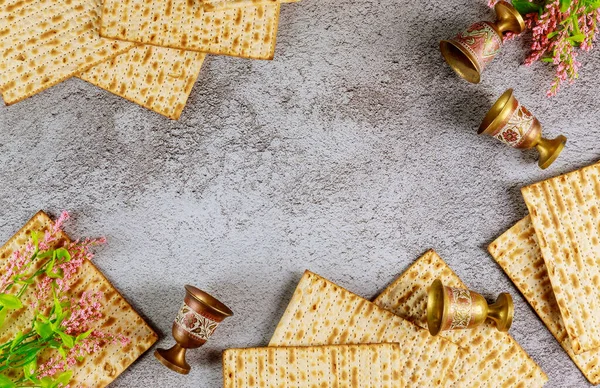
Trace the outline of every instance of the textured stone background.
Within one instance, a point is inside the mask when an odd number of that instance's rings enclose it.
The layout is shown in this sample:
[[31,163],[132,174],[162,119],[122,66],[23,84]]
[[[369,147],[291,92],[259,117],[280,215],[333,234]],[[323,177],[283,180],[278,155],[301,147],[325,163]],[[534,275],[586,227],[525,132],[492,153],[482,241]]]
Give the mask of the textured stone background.
[[[209,57],[180,121],[175,123],[75,78],[14,106],[0,108],[0,239],[5,241],[40,208],[54,215],[67,208],[75,216],[66,229],[74,236],[107,236],[109,244],[98,251],[96,263],[162,336],[159,346],[171,346],[170,327],[183,295],[183,285],[189,282],[217,295],[237,313],[222,325],[208,346],[188,354],[193,369],[188,377],[169,372],[148,352],[113,384],[122,387],[156,386],[216,387],[221,384],[220,351],[225,348],[266,345],[304,269],[308,268],[364,296],[372,298],[427,249],[435,248],[468,285],[490,297],[507,290],[515,296],[516,316],[511,333],[551,377],[548,387],[587,386],[585,379],[484,248],[526,213],[519,187],[591,163],[600,157],[597,134],[600,50],[582,56],[581,80],[552,99],[544,97],[553,71],[543,64],[529,68],[520,65],[527,52],[527,37],[511,42],[488,68],[480,85],[471,85],[456,77],[441,59],[437,44],[473,22],[494,17],[484,1],[460,0],[304,1],[283,6],[275,61],[254,61],[225,57]],[[518,98],[539,117],[549,137],[564,133],[570,142],[558,161],[547,172],[537,168],[535,153],[512,150],[490,138],[478,137],[475,130],[488,107],[507,87],[514,87]]]

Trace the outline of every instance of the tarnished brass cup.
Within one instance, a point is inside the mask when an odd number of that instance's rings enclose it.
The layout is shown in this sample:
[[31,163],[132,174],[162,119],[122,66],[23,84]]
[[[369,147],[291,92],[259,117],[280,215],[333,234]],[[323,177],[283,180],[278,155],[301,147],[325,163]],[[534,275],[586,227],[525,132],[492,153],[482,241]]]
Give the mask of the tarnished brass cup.
[[485,66],[497,55],[503,43],[504,34],[508,32],[519,34],[525,29],[525,23],[522,17],[511,4],[505,1],[499,1],[494,8],[498,19],[493,23],[485,21],[476,23],[450,40],[444,40],[440,42],[440,50],[445,60],[458,75],[472,83],[479,83]]
[[538,120],[523,106],[514,97],[512,89],[508,89],[495,103],[485,116],[478,130],[478,134],[484,134],[492,136],[514,148],[525,149],[536,147],[540,155],[538,163],[540,168],[545,169],[553,163],[562,151],[565,145],[567,140],[565,136],[561,135],[554,139],[549,140],[542,137],[542,127]]
[[157,359],[163,364],[174,371],[183,374],[188,374],[191,368],[185,358],[186,350],[202,346],[211,336],[219,324],[226,318],[233,315],[233,312],[226,306],[215,298],[203,291],[187,284],[185,287],[186,294],[184,298],[184,302],[172,326],[172,334],[177,343],[169,349],[157,349],[154,354]]
[[509,330],[513,320],[514,308],[511,295],[507,293],[500,294],[494,304],[488,305],[487,301],[479,294],[466,289],[449,287],[443,285],[440,279],[436,279],[428,290],[427,313],[428,328],[431,335],[438,335],[441,331],[473,328],[481,324],[488,318],[495,321],[497,329],[504,332]]

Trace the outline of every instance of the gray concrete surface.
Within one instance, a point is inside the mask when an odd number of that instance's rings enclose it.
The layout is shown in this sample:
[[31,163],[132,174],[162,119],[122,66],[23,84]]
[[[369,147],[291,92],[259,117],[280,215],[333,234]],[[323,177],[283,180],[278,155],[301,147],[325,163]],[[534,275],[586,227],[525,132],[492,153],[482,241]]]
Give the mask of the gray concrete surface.
[[[75,236],[106,236],[110,243],[98,251],[96,264],[161,334],[160,346],[171,346],[170,327],[183,295],[183,285],[189,282],[217,295],[237,313],[222,325],[206,347],[189,353],[192,374],[182,377],[163,368],[149,351],[112,385],[116,387],[218,387],[221,383],[220,353],[224,348],[266,345],[304,269],[311,269],[364,296],[372,298],[427,249],[434,247],[468,285],[491,297],[506,289],[515,296],[516,316],[511,333],[551,377],[547,387],[584,386],[588,383],[484,248],[487,244],[527,213],[519,189],[523,185],[591,163],[600,157],[597,133],[600,50],[579,57],[584,64],[579,82],[549,100],[544,93],[551,80],[552,69],[541,64],[528,69],[520,65],[528,50],[526,37],[510,43],[488,68],[480,85],[471,85],[456,77],[441,59],[437,47],[439,39],[449,37],[472,22],[494,17],[483,1],[330,1],[304,0],[300,3],[283,5],[275,60],[269,62],[210,56],[180,121],[173,122],[74,78],[12,107],[0,107],[0,239],[5,241],[39,208],[56,215],[65,208],[74,214],[66,230]],[[490,138],[478,137],[475,130],[489,105],[508,87],[539,117],[548,135],[566,134],[570,142],[560,159],[547,171],[537,169],[534,153],[514,151]]]

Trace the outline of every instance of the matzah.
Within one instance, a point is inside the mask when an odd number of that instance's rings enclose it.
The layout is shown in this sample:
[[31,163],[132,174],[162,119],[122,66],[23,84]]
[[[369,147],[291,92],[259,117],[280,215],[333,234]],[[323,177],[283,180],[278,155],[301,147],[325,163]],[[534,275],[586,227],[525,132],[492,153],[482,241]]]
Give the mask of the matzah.
[[528,215],[512,227],[489,245],[488,249],[490,253],[510,278],[566,352],[589,381],[595,385],[600,383],[600,350],[596,349],[576,355],[569,339],[558,307],[541,253],[535,231]]
[[121,0],[105,0],[103,5],[101,35],[110,38],[187,50],[257,59],[273,59],[279,14],[279,3],[254,5],[220,10],[207,13],[200,1],[184,0],[151,1],[141,0],[132,0],[125,2]]
[[267,4],[282,3],[292,3],[300,0],[203,0],[202,2],[205,11],[213,11],[225,9],[229,8],[233,8],[251,5]]
[[[541,387],[549,380],[541,369],[508,333],[499,332],[492,323],[487,322],[473,329],[444,331],[439,335],[467,351],[462,353],[447,381],[446,386],[458,388],[467,387]],[[433,280],[439,278],[445,286],[463,288],[467,288],[460,279],[438,255],[431,249],[414,263],[392,284],[375,299],[374,303],[424,328],[427,328],[427,291]]]
[[146,45],[140,45],[118,56],[96,66],[79,75],[80,78],[104,89],[172,119],[179,119],[193,86],[199,74],[206,54],[193,51],[189,51]]
[[400,348],[398,344],[372,344],[368,345],[348,345],[301,347],[281,347],[234,349],[227,349],[223,355],[223,372],[224,388],[244,388],[248,387],[265,388],[310,388],[315,387],[380,388],[399,388],[405,386],[400,375]]
[[427,331],[313,273],[306,271],[299,284],[268,346],[308,346],[342,344],[385,343],[400,343],[402,368],[401,374],[406,381],[406,386],[416,387],[433,386],[442,386],[446,379],[448,373],[453,367],[458,357],[459,347],[443,338],[431,336]]
[[600,176],[600,165],[593,165],[588,167],[522,188],[522,193],[528,208],[556,299],[568,334],[576,354],[600,347],[600,269]]
[[134,45],[128,42],[121,42],[99,37],[99,16],[101,0],[7,0],[0,3],[0,90],[6,104],[13,104],[48,88],[105,60],[128,50]]
[[[79,298],[84,291],[100,291],[104,293],[104,299],[102,303],[102,309],[103,318],[92,327],[109,334],[123,334],[132,341],[124,347],[119,343],[106,345],[100,353],[94,353],[85,357],[83,361],[73,367],[74,373],[70,386],[95,387],[104,387],[110,383],[134,361],[157,341],[156,334],[91,262],[85,261],[74,277],[69,296]],[[0,267],[4,268],[6,261],[15,250],[23,250],[32,231],[44,232],[53,224],[51,220],[44,212],[39,212],[0,249]],[[33,309],[10,310],[3,327],[0,330],[0,343],[6,342],[19,331],[30,325],[33,318]],[[29,306],[33,300],[33,292],[35,285],[31,285],[22,298],[24,306]],[[63,233],[64,238],[56,243],[70,240]]]

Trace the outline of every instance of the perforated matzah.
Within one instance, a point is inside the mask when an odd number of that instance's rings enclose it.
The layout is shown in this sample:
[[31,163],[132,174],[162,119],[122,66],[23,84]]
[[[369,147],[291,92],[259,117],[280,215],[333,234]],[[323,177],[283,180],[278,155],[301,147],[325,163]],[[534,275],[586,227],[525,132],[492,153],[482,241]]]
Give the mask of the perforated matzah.
[[80,78],[113,93],[172,119],[178,119],[181,114],[199,73],[206,54],[193,51],[186,51],[147,45],[141,45],[100,64],[79,75]]
[[[449,375],[446,386],[459,388],[466,387],[541,387],[549,380],[540,368],[508,333],[499,332],[490,322],[471,330],[444,331],[440,335],[465,349],[461,354],[453,370]],[[374,303],[424,328],[427,328],[427,289],[435,279],[440,278],[445,286],[467,288],[460,279],[438,255],[431,249],[408,268],[400,277],[375,299]]]
[[600,176],[600,165],[594,165],[522,188],[522,193],[528,208],[557,302],[568,334],[576,354],[600,347],[600,268]]
[[103,6],[101,35],[105,37],[180,49],[200,51],[205,53],[229,55],[257,59],[273,59],[279,14],[279,3],[256,5],[224,9],[208,13],[200,1],[182,0],[153,1],[133,0],[126,2],[119,0],[105,0]]
[[[107,333],[126,335],[132,342],[125,347],[120,344],[106,345],[101,353],[86,356],[85,361],[74,366],[74,375],[70,385],[74,386],[103,387],[110,383],[157,340],[157,335],[144,321],[102,274],[91,262],[86,261],[74,277],[70,295],[79,298],[84,291],[98,290],[104,292],[103,309],[103,318],[98,322],[96,327]],[[53,223],[44,212],[39,212],[0,249],[0,267],[4,268],[6,260],[11,256],[13,251],[23,249],[27,241],[31,231],[45,231]],[[10,339],[20,330],[31,324],[33,316],[31,309],[24,308],[10,312],[0,333],[0,342],[4,342]],[[24,305],[29,306],[32,301],[34,284],[24,293]],[[64,241],[68,241],[68,237],[64,235]]]
[[600,350],[593,350],[576,355],[573,350],[562,320],[537,240],[536,234],[529,216],[516,224],[489,245],[489,251],[527,300],[547,327],[588,380],[593,384],[600,384]]
[[253,5],[265,4],[284,3],[292,3],[300,0],[204,0],[202,1],[205,11],[213,11],[244,6]]
[[0,90],[6,104],[12,104],[48,88],[132,47],[131,43],[99,38],[99,24],[100,0],[5,0],[0,5]]
[[439,337],[432,337],[428,332],[401,318],[309,271],[306,271],[274,333],[269,346],[308,346],[342,344],[383,343],[399,343],[401,348],[402,375],[409,387],[442,386],[449,371],[453,368],[459,353],[458,346]]
[[405,385],[400,377],[400,348],[398,344],[372,344],[368,345],[346,345],[303,347],[281,347],[234,349],[227,349],[223,355],[223,370],[224,388],[244,388],[248,387],[265,388],[310,388],[315,387],[380,388],[398,388]]

